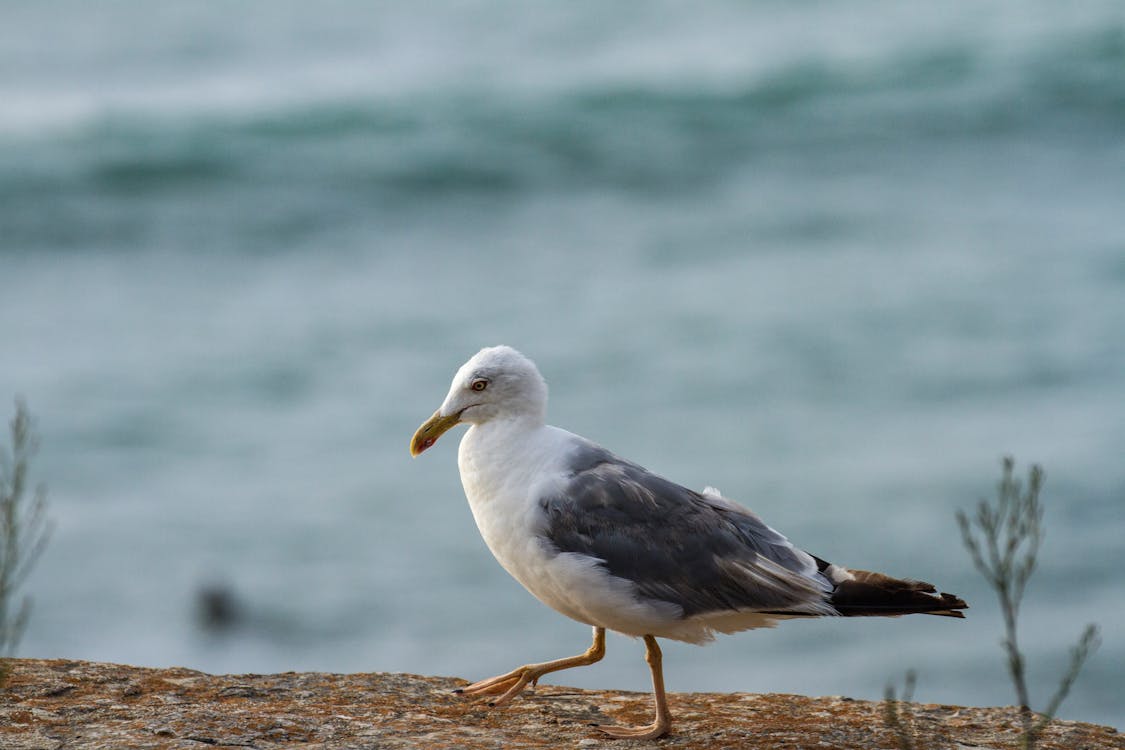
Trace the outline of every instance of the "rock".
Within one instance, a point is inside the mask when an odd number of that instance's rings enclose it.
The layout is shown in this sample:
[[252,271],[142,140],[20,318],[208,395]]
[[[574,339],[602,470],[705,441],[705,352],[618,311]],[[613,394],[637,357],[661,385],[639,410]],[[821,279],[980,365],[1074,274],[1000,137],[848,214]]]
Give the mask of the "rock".
[[[349,748],[489,748],[623,748],[635,747],[779,750],[783,748],[898,748],[895,733],[883,723],[882,704],[836,697],[702,693],[670,695],[674,733],[654,743],[609,740],[588,725],[598,723],[642,724],[650,721],[651,700],[648,694],[607,692],[544,686],[497,710],[451,693],[463,680],[390,673],[355,674],[289,673],[270,675],[215,676],[185,669],[156,669],[66,660],[14,660],[9,686],[0,693],[0,748],[7,750],[80,750],[233,748],[331,750]],[[911,704],[917,748],[1017,748],[1019,721],[1016,709]],[[1123,738],[1111,727],[1057,720],[1046,731],[1040,747],[1073,750],[1125,749]]]

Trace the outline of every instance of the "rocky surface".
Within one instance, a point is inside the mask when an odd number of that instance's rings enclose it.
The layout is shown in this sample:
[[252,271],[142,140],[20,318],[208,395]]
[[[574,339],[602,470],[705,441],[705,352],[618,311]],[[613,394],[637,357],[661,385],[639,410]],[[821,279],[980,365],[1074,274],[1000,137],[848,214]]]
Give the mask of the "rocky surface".
[[[402,674],[342,674],[301,673],[215,676],[184,669],[155,669],[65,660],[16,660],[8,687],[0,695],[0,749],[30,750],[150,748],[196,750],[203,748],[305,748],[309,750],[368,748],[632,748],[855,748],[899,748],[895,732],[884,724],[882,704],[836,697],[817,698],[771,694],[672,694],[669,699],[675,722],[672,735],[655,742],[609,740],[588,725],[599,723],[642,724],[651,720],[648,694],[593,691],[544,686],[497,710],[451,693],[463,680]],[[1014,709],[911,704],[917,748],[1017,748],[1019,720]],[[1040,747],[1079,750],[1086,748],[1125,748],[1125,739],[1112,728],[1059,720],[1050,726]]]

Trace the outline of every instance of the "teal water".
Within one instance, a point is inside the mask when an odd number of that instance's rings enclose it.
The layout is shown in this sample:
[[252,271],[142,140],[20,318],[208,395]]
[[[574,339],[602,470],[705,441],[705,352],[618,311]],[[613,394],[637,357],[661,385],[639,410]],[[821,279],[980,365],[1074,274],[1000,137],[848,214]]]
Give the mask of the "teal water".
[[[534,601],[494,563],[475,530],[457,479],[453,433],[418,461],[407,456],[408,437],[441,401],[456,366],[483,345],[508,342],[535,358],[552,386],[551,419],[692,488],[713,485],[752,508],[798,544],[834,562],[927,579],[970,600],[970,618],[801,622],[666,651],[670,689],[882,696],[884,683],[915,667],[923,702],[1009,704],[996,607],[960,545],[953,514],[991,492],[1004,454],[1046,466],[1047,535],[1022,619],[1038,706],[1086,622],[1101,623],[1104,642],[1062,710],[1065,717],[1123,725],[1125,463],[1125,11],[1116,2],[953,4],[921,10],[884,2],[849,4],[428,4],[426,8],[341,1],[311,7],[294,3],[159,8],[141,2],[9,4],[0,27],[0,397],[26,396],[43,438],[36,474],[47,483],[56,533],[28,585],[36,607],[20,653],[200,668],[211,671],[394,670],[478,677],[585,648],[588,632]],[[611,638],[606,663],[559,677],[571,685],[648,689],[639,644]],[[210,632],[198,623],[198,592],[214,585],[233,593],[240,615],[230,630]]]

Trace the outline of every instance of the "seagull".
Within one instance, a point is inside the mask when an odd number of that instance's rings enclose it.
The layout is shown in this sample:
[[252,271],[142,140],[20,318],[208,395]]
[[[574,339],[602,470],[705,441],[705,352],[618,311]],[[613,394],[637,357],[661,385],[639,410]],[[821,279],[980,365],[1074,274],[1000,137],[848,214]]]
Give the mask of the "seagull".
[[578,435],[546,424],[547,385],[533,361],[508,345],[482,349],[458,369],[442,405],[414,434],[409,448],[413,457],[432,447],[441,435],[462,422],[470,425],[459,446],[458,463],[464,491],[482,537],[499,563],[536,598],[564,615],[593,628],[593,643],[583,654],[523,666],[458,690],[464,695],[494,696],[489,705],[501,707],[548,673],[596,663],[604,657],[606,629],[643,639],[652,679],[655,714],[652,724],[640,727],[596,726],[611,738],[655,739],[669,733],[672,723],[664,685],[659,637],[698,644],[713,640],[716,634],[772,626],[782,619],[833,616],[895,616],[918,613],[961,618],[967,603],[924,582],[833,565],[796,547],[752,512],[710,488],[697,493],[651,472]]

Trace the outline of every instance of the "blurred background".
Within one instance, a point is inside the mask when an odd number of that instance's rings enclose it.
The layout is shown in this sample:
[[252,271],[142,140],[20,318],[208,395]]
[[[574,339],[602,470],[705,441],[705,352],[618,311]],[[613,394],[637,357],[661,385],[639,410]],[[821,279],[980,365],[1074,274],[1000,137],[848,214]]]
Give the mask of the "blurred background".
[[[580,652],[589,630],[539,605],[494,562],[478,535],[458,483],[455,432],[416,461],[407,454],[410,434],[440,404],[455,369],[481,346],[508,342],[535,359],[552,386],[551,419],[692,488],[712,484],[753,508],[800,546],[838,563],[930,580],[970,601],[969,617],[801,622],[665,651],[671,691],[770,691],[880,699],[885,683],[917,668],[922,702],[1010,705],[997,605],[961,545],[953,513],[993,494],[1003,454],[1046,466],[1046,537],[1021,620],[1036,708],[1044,705],[1084,624],[1101,623],[1104,643],[1080,678],[1062,716],[1123,726],[1125,587],[1125,6],[1118,2],[791,3],[383,2],[103,3],[5,2],[0,30],[0,398],[26,397],[42,439],[34,476],[47,483],[55,534],[27,586],[36,606],[20,654],[192,667],[213,672],[406,671],[480,679],[524,663]],[[614,636],[606,663],[557,677],[565,685],[648,690],[641,644]]]

